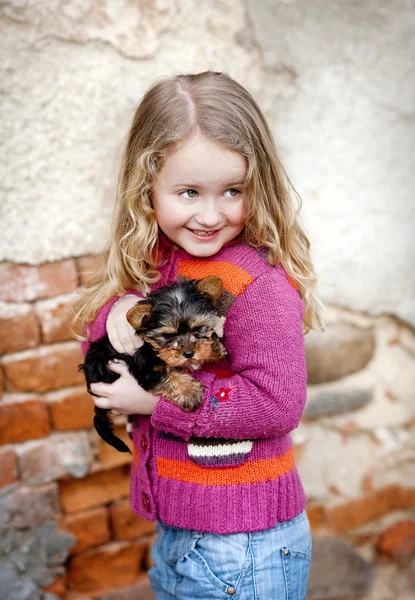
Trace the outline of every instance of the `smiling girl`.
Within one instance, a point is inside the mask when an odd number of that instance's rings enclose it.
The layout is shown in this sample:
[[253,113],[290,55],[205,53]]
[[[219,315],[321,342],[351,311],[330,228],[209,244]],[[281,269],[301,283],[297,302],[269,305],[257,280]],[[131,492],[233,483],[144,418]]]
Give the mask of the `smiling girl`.
[[157,538],[153,550],[154,565],[148,574],[157,600],[236,598],[243,600],[305,599],[311,556],[311,533],[305,509],[306,497],[295,465],[290,432],[297,427],[305,405],[307,380],[303,332],[319,323],[315,290],[316,280],[310,258],[308,239],[301,228],[290,195],[292,188],[276,152],[272,136],[259,107],[245,89],[223,73],[206,72],[196,75],[182,75],[157,83],[147,92],[137,109],[128,138],[122,168],[111,243],[105,266],[90,283],[79,304],[78,323],[90,342],[108,334],[115,350],[132,354],[141,343],[125,316],[141,295],[182,278],[199,279],[212,274],[223,279],[222,313],[226,316],[224,341],[229,356],[221,363],[207,366],[193,375],[204,385],[205,398],[200,410],[186,413],[171,403],[142,390],[122,362],[110,366],[121,377],[111,384],[92,384],[96,406],[133,416],[134,458],[131,479],[131,499],[134,510],[147,519],[157,521]]

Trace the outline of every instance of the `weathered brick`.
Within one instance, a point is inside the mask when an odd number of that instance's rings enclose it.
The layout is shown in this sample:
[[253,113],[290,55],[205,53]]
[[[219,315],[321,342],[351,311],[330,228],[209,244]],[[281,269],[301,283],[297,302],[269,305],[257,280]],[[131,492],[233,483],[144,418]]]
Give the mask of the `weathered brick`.
[[61,390],[57,392],[52,392],[46,395],[51,415],[52,426],[54,430],[64,431],[84,429],[88,429],[93,427],[94,408],[94,403],[91,396],[87,392],[84,385],[79,387],[73,388],[66,390]]
[[149,538],[148,541],[148,546],[144,562],[144,567],[146,571],[150,570],[154,565],[154,562],[152,556],[152,552],[153,546],[156,540],[157,536],[155,534]]
[[0,490],[16,482],[17,480],[17,465],[16,456],[14,451],[12,447],[7,446],[0,448]]
[[71,321],[73,316],[72,305],[75,299],[75,294],[68,295],[37,302],[35,306],[36,315],[39,319],[43,343],[48,343],[73,339],[71,331]]
[[369,546],[367,545],[373,546],[375,538],[375,535],[372,533],[363,533],[361,534],[351,534],[348,536],[348,540],[355,546],[359,547],[364,545]]
[[310,525],[312,531],[316,531],[320,529],[324,526],[324,508],[320,505],[307,505],[307,514],[309,519]]
[[46,405],[42,400],[36,399],[31,399],[13,402],[13,395],[6,395],[4,400],[0,403],[0,444],[16,443],[32,439],[37,439],[47,436],[50,430],[49,417]]
[[89,594],[85,594],[77,591],[71,590],[69,590],[64,597],[64,600],[93,600],[91,596]]
[[[106,469],[126,464],[131,464],[132,460],[132,455],[127,453],[120,452],[102,440],[97,434],[99,460],[102,467]],[[127,433],[125,424],[120,425],[115,425],[114,430],[115,435],[124,441],[124,442],[132,451],[132,442]]]
[[59,576],[58,576],[56,580],[50,585],[46,587],[41,588],[44,593],[54,594],[59,597],[66,600],[66,591],[67,577],[65,573]]
[[374,519],[378,518],[390,511],[389,502],[378,503],[374,494],[366,497],[357,499],[350,502],[326,509],[328,527],[335,533],[343,533],[352,530],[361,525]]
[[407,509],[413,509],[415,506],[415,487],[407,488],[400,488],[397,486],[393,486],[398,489],[397,494],[398,498],[397,500],[397,504],[396,508]]
[[79,478],[83,477],[89,472],[93,459],[88,436],[86,432],[56,434],[39,441],[32,441],[19,445],[16,450],[21,480],[28,484],[36,485],[53,481],[64,477],[71,476]]
[[334,532],[340,534],[354,529],[370,521],[377,519],[390,512],[402,508],[412,508],[415,504],[415,489],[404,489],[398,486],[388,486],[378,490],[374,493],[341,505],[330,507],[326,509],[327,523],[328,527]]
[[118,468],[91,474],[81,480],[64,480],[59,483],[60,489],[60,499],[65,513],[69,514],[105,504],[115,500],[129,495],[129,467],[118,467]]
[[108,519],[108,510],[103,507],[94,509],[66,516],[61,520],[60,529],[68,531],[77,538],[77,542],[75,546],[70,549],[70,554],[77,554],[87,549],[105,544],[109,542],[111,537]]
[[110,507],[111,524],[114,538],[116,540],[131,540],[142,536],[154,534],[155,530],[155,525],[135,514],[131,507],[129,499],[118,501]]
[[89,550],[74,556],[69,560],[68,577],[69,584],[77,590],[88,593],[109,592],[118,588],[134,584],[143,574],[142,565],[147,546],[146,542],[114,542],[97,550]]
[[58,489],[56,484],[47,484],[49,485],[32,487],[22,486],[13,491],[7,504],[7,515],[4,515],[7,519],[5,527],[10,528],[17,528],[32,527],[43,523],[50,520],[56,520],[59,516],[59,510]]
[[80,283],[84,284],[95,274],[98,269],[102,266],[104,259],[103,255],[88,255],[78,259],[78,267],[80,278]]
[[155,600],[155,597],[152,591],[147,573],[139,577],[138,582],[131,586],[120,588],[113,592],[102,594],[95,596],[95,600]]
[[363,369],[373,356],[376,344],[374,327],[359,327],[346,322],[328,323],[323,334],[317,331],[310,331],[305,340],[305,346],[308,380],[308,385],[334,381]]
[[78,372],[78,366],[83,359],[80,347],[77,342],[67,342],[44,347],[15,354],[8,355],[1,360],[5,371],[6,387],[7,391],[29,391],[42,392],[79,384],[85,380],[83,374]]
[[415,520],[407,520],[398,522],[391,526],[380,535],[376,543],[376,549],[381,556],[386,556],[402,565],[408,565],[411,560],[415,555]]
[[3,354],[33,347],[39,343],[40,337],[39,327],[33,309],[30,305],[26,304],[21,305],[0,303],[0,355]]
[[48,263],[38,266],[32,266],[25,264],[4,263],[0,264],[0,300],[8,302],[20,302],[51,297],[71,292],[76,289],[78,282],[78,277],[75,262],[72,258],[61,262],[52,263]]

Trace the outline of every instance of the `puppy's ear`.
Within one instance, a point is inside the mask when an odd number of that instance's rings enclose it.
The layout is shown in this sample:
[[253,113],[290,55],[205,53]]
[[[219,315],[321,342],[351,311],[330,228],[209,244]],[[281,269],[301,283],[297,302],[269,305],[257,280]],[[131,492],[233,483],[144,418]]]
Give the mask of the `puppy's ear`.
[[204,278],[197,282],[196,287],[199,292],[210,300],[214,304],[217,302],[222,293],[223,289],[223,284],[222,280],[218,277],[214,276],[209,276]]
[[147,318],[150,316],[152,308],[151,304],[147,302],[139,302],[127,312],[126,316],[127,320],[133,328],[137,331],[141,330],[144,326]]

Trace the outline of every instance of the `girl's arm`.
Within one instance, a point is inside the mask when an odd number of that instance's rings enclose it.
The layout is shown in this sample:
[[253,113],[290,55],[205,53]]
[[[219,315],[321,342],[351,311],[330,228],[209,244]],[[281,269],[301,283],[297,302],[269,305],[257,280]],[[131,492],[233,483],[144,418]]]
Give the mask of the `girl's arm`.
[[304,306],[299,294],[277,268],[253,281],[238,298],[228,313],[225,325],[225,342],[230,360],[232,374],[219,376],[212,372],[198,371],[192,375],[205,385],[205,399],[201,409],[192,413],[187,413],[162,398],[156,406],[151,418],[153,426],[188,440],[191,436],[202,437],[249,439],[283,435],[297,427],[305,405],[307,376],[302,325]]
[[[125,362],[114,362],[109,364],[109,368],[121,376],[111,384],[100,382],[90,384],[95,405],[100,408],[112,410],[116,414],[151,414],[159,398],[147,392],[139,386],[136,380],[130,373]],[[137,300],[143,296],[134,289],[121,298],[115,297],[109,300],[100,310],[94,322],[88,326],[89,341],[83,343],[83,350],[85,355],[88,348],[89,342],[97,341],[107,334],[113,347],[119,352],[133,354],[136,348],[143,343],[141,339],[135,335],[135,331],[127,321],[125,316],[127,311],[136,304]]]

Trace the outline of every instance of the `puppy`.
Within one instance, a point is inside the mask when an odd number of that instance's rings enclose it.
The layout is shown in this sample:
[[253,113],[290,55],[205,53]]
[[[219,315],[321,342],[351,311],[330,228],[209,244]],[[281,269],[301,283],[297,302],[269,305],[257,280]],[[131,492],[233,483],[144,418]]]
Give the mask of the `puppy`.
[[[138,302],[127,314],[127,319],[145,343],[136,350],[133,356],[116,352],[109,341],[108,336],[90,344],[84,363],[79,367],[85,374],[88,392],[92,394],[90,384],[96,382],[113,383],[120,376],[108,368],[108,361],[120,360],[126,363],[130,372],[141,387],[150,392],[164,397],[186,411],[196,410],[203,401],[204,391],[201,383],[193,379],[189,372],[199,369],[203,363],[221,360],[226,354],[226,350],[222,342],[224,318],[218,316],[217,305],[223,290],[223,284],[221,278],[210,276],[200,280],[183,280],[173,285],[161,288]],[[108,410],[95,407],[94,425],[98,433],[106,442],[122,452],[131,452],[128,448],[113,432],[113,426]]]

